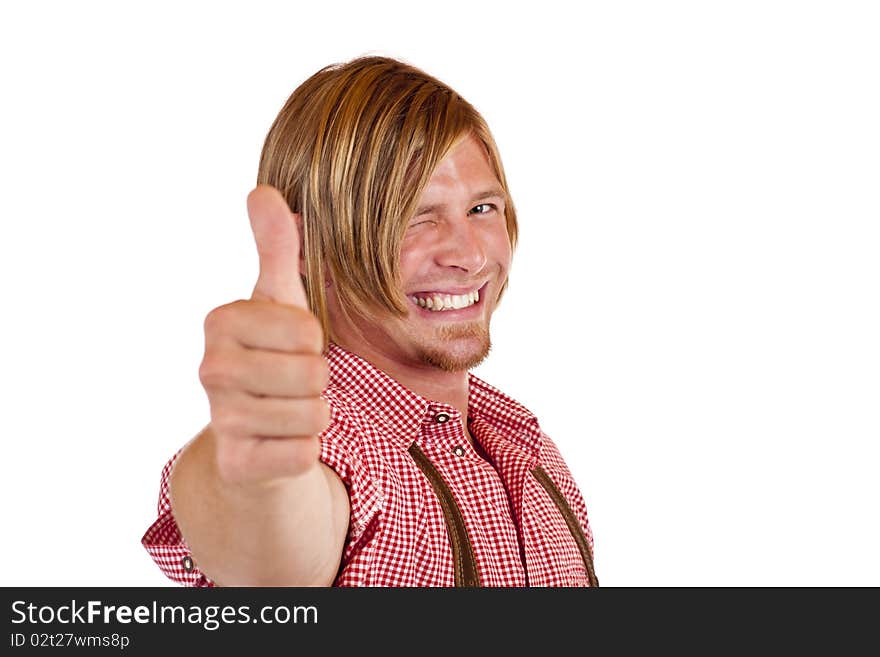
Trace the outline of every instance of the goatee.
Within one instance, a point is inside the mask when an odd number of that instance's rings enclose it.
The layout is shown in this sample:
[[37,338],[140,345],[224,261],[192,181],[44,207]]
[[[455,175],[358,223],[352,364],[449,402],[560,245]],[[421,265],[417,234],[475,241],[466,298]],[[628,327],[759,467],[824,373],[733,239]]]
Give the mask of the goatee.
[[449,372],[456,372],[467,371],[479,365],[489,354],[491,347],[491,342],[488,326],[476,322],[462,325],[457,324],[437,327],[436,332],[436,339],[432,345],[420,347],[418,355],[422,363]]

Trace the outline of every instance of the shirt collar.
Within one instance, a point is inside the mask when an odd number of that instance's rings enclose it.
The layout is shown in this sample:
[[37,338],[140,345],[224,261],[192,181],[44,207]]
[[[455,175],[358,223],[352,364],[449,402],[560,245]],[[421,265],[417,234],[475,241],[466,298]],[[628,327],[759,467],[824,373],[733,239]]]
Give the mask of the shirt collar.
[[[391,438],[404,449],[408,449],[422,431],[423,424],[431,422],[437,413],[457,414],[456,410],[448,404],[427,399],[413,392],[364,359],[334,343],[330,343],[327,352],[330,375],[330,384],[344,391],[364,412],[375,420],[388,425]],[[484,420],[494,427],[502,437],[535,454],[540,450],[542,433],[536,418],[528,409],[471,373],[469,373],[469,417]]]
[[535,415],[524,406],[470,372],[469,377],[469,417],[484,420],[498,430],[501,435],[536,456],[540,452],[543,434]]

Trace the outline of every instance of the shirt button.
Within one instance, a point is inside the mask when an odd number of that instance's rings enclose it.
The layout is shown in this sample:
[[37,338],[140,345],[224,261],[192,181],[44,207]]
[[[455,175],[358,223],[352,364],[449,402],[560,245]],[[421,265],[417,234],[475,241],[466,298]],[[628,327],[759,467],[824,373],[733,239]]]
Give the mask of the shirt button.
[[181,562],[184,570],[188,573],[193,571],[194,567],[194,563],[191,557],[188,555],[184,556]]
[[465,452],[462,446],[455,446],[452,451],[455,455],[460,457],[465,455],[464,454]]
[[436,423],[442,424],[447,422],[451,417],[446,413],[441,412],[435,415],[434,419]]

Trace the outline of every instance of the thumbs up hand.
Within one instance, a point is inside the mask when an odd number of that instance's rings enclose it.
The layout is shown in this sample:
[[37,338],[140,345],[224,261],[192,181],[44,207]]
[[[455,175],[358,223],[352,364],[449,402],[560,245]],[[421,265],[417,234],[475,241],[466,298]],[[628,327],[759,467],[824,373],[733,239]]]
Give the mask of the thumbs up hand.
[[259,277],[251,299],[291,305],[307,309],[308,305],[299,270],[300,242],[295,216],[291,212],[281,194],[273,187],[261,184],[249,194],[247,202],[248,211],[259,257]]
[[324,337],[319,320],[309,311],[300,271],[300,240],[295,216],[277,189],[261,184],[248,195],[247,207],[259,257],[259,276],[250,300],[236,301],[212,310],[205,319],[205,353],[198,373],[209,398],[212,430],[215,436],[217,466],[220,477],[230,483],[241,484],[267,483],[280,478],[299,476],[318,466],[319,444],[317,436],[329,424],[329,407],[320,396],[329,379],[328,365],[322,355]]

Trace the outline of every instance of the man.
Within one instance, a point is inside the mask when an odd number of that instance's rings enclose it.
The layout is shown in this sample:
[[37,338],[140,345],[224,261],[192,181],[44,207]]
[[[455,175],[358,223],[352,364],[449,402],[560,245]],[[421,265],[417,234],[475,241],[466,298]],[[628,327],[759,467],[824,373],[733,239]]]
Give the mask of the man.
[[592,541],[584,500],[556,448],[527,409],[469,373],[490,351],[489,322],[506,285],[518,228],[498,150],[481,115],[450,88],[419,70],[392,59],[369,57],[322,69],[293,92],[265,139],[256,189],[248,196],[248,209],[261,267],[252,297],[213,309],[205,321],[206,348],[199,375],[210,401],[211,419],[207,427],[171,460],[163,472],[158,517],[142,541],[167,576],[187,585],[306,586],[596,586],[592,562]]

